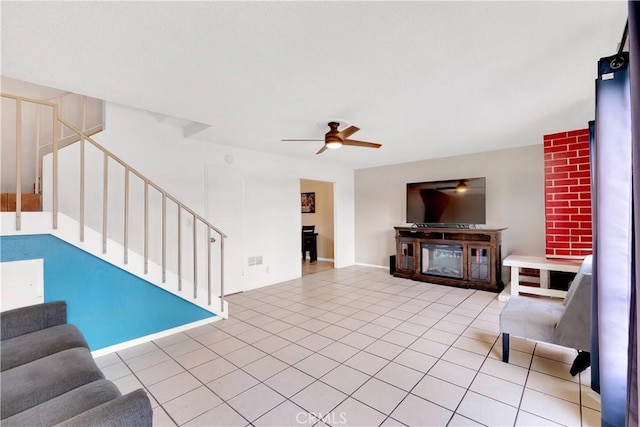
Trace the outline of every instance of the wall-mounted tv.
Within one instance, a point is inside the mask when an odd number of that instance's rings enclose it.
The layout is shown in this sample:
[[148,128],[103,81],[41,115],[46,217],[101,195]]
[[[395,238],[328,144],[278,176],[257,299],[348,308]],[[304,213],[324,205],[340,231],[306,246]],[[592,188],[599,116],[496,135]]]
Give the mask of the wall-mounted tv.
[[471,178],[414,183],[408,183],[406,190],[406,222],[426,226],[465,226],[479,224],[486,224],[486,178]]

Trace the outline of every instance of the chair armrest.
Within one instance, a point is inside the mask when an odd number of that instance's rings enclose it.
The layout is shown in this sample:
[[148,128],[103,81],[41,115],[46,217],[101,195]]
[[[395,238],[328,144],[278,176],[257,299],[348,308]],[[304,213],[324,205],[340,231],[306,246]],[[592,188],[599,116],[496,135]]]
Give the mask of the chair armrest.
[[1,325],[0,340],[4,340],[51,327],[67,323],[67,305],[65,301],[54,301],[10,310],[0,313],[0,323]]
[[117,426],[127,427],[134,426],[139,427],[152,426],[153,412],[149,398],[143,389],[138,389],[130,393],[110,401],[86,411],[59,424],[57,426],[72,427],[101,426],[108,426],[112,427]]
[[585,351],[590,351],[591,347],[591,303],[592,281],[592,275],[588,273],[584,273],[578,282],[574,281],[571,286],[575,288],[556,326],[554,343],[563,346]]

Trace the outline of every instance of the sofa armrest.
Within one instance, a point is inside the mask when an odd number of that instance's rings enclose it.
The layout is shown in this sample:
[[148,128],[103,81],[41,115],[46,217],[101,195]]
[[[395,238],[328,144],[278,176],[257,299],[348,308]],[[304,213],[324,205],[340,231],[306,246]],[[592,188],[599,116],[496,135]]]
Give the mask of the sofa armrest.
[[1,323],[0,341],[58,325],[66,324],[67,320],[67,305],[65,301],[54,301],[10,310],[0,313],[0,325]]
[[128,427],[134,426],[139,427],[152,426],[153,412],[149,398],[144,389],[138,389],[130,393],[110,401],[86,411],[57,425],[67,427],[104,426],[117,427],[115,426]]

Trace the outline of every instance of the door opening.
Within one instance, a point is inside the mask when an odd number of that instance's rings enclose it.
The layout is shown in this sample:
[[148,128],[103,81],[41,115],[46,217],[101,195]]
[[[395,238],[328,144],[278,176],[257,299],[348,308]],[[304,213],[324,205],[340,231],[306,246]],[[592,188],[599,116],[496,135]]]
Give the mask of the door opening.
[[301,203],[301,244],[302,276],[334,268],[334,184],[330,182],[300,179]]

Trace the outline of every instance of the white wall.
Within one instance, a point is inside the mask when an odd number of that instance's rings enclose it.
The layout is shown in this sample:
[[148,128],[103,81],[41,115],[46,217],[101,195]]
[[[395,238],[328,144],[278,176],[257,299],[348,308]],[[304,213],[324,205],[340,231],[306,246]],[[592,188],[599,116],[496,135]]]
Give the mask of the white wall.
[[[219,226],[238,244],[225,247],[225,278],[227,291],[249,289],[292,279],[300,276],[300,178],[334,182],[336,220],[335,263],[337,268],[354,264],[354,198],[353,170],[315,161],[295,159],[183,138],[182,129],[159,122],[145,112],[113,104],[106,104],[107,129],[93,137],[101,144],[174,196],[214,224]],[[60,210],[73,218],[78,218],[78,148],[73,146],[64,149],[60,156],[61,191]],[[102,158],[87,147],[86,175],[92,178],[93,184],[87,183],[87,224],[99,230],[101,225]],[[109,163],[109,238],[122,242],[123,173],[117,165]],[[242,203],[216,204],[216,186],[235,185],[238,179],[242,179]],[[141,220],[131,221],[131,248],[140,251]],[[140,202],[142,187],[137,184],[139,188],[132,188],[130,196],[132,213],[141,209]],[[263,256],[263,265],[259,267],[248,267],[247,258],[257,255]],[[226,229],[224,218],[242,217],[241,225]],[[151,200],[153,221],[158,222],[160,200]],[[151,246],[151,259],[159,259],[159,247],[157,240]],[[168,234],[176,234],[177,230],[168,230]],[[280,141],[265,141],[266,144]],[[217,224],[216,218],[223,218]]]
[[[16,101],[8,98],[2,98],[1,104],[2,112],[2,142],[1,157],[2,161],[1,192],[16,193],[16,139],[17,135],[16,110]],[[31,103],[22,103],[22,149],[21,163],[22,172],[21,177],[22,181],[21,192],[26,193],[32,193],[36,182],[36,128],[38,107]],[[42,130],[41,135],[42,141],[51,138],[52,109],[47,107],[41,107],[41,122]]]
[[544,224],[544,184],[543,147],[541,143],[517,148],[480,153],[357,170],[355,174],[355,235],[356,263],[389,266],[389,256],[395,253],[395,235],[393,226],[406,225],[406,184],[412,182],[457,179],[472,177],[486,177],[486,203],[487,226],[508,227],[503,233],[503,258],[511,253],[544,256],[545,229]]
[[0,310],[4,311],[44,302],[44,267],[43,258],[38,259],[33,259],[0,263],[0,288],[2,297],[0,301]]
[[[51,140],[52,130],[52,108],[42,106],[38,108],[34,103],[22,103],[22,186],[21,191],[25,193],[32,193],[36,182],[36,126],[39,109],[41,127],[40,138],[42,142]],[[16,193],[16,187],[16,100],[3,97],[1,103],[1,175],[0,181],[1,187],[1,192]],[[0,76],[0,84],[2,88],[2,93],[45,101],[63,95],[63,91],[18,80]]]

